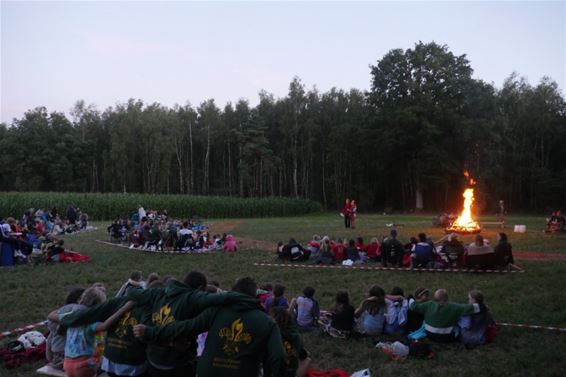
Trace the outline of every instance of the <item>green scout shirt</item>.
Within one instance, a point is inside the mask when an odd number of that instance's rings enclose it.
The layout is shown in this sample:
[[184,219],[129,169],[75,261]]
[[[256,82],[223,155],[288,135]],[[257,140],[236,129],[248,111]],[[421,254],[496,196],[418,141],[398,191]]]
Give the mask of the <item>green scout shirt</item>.
[[[144,340],[153,342],[176,339],[191,336],[208,331],[204,352],[197,365],[197,376],[202,377],[257,377],[259,373],[259,364],[263,363],[265,377],[285,376],[286,359],[281,336],[278,326],[263,310],[258,300],[242,294],[234,293],[242,298],[241,302],[228,306],[209,308],[192,320],[182,321],[146,329]],[[253,301],[244,300],[245,297]]]
[[421,303],[414,302],[410,305],[410,309],[415,311],[424,315],[425,330],[437,334],[449,334],[462,316],[479,312],[479,304],[458,304],[449,302],[441,306],[437,301],[428,301]]
[[[190,287],[180,282],[174,280],[169,282],[166,288],[160,288],[143,290],[129,290],[127,297],[135,301],[141,306],[150,306],[151,318],[148,324],[159,326],[193,318],[200,314],[203,310],[211,306],[230,303],[243,300],[254,300],[250,297],[244,298],[232,292],[210,294]],[[196,339],[197,333],[183,339],[178,339],[174,342],[152,343],[147,346],[146,351],[148,361],[157,367],[173,367],[185,365],[196,358]]]

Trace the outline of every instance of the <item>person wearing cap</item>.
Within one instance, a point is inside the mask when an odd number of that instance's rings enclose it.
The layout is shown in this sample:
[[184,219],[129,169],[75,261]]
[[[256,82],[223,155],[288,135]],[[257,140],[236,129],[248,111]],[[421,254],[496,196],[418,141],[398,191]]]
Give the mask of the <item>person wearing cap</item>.
[[385,268],[389,264],[394,265],[392,266],[402,267],[402,265],[404,250],[403,244],[397,240],[397,229],[391,229],[390,234],[391,237],[382,243],[381,252],[382,264]]
[[410,333],[419,330],[423,326],[424,316],[420,313],[410,309],[410,305],[416,301],[421,302],[425,302],[429,300],[430,292],[429,288],[419,287],[413,293],[413,294],[408,296],[408,301],[409,307],[407,313],[407,320],[405,326],[406,333]]
[[446,289],[439,289],[435,292],[433,301],[422,301],[422,299],[417,297],[410,305],[410,309],[424,316],[424,325],[427,337],[430,340],[441,343],[448,343],[456,340],[454,329],[456,328],[459,320],[462,316],[469,315],[480,312],[480,304],[476,303],[470,304],[461,304],[453,303],[448,301],[448,295]]

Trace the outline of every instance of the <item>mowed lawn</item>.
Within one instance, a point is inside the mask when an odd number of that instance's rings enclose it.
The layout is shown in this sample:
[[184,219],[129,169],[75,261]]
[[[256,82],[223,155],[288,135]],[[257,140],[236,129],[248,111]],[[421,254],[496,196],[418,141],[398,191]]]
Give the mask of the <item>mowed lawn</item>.
[[[431,216],[404,216],[360,215],[356,230],[344,230],[341,216],[333,213],[306,217],[230,220],[234,236],[274,243],[272,250],[243,250],[234,254],[160,255],[137,252],[96,243],[95,239],[107,240],[106,223],[97,223],[99,231],[64,237],[67,246],[92,257],[92,262],[72,265],[24,266],[0,270],[0,332],[43,320],[50,311],[62,305],[65,296],[70,288],[104,281],[111,296],[127,278],[131,270],[141,270],[146,275],[152,271],[182,279],[191,269],[205,272],[210,280],[218,280],[223,288],[229,288],[236,278],[247,275],[255,277],[258,282],[283,283],[287,288],[286,296],[290,298],[299,294],[305,285],[313,286],[323,309],[330,307],[337,289],[348,289],[354,307],[363,299],[370,286],[378,284],[387,291],[398,285],[408,293],[420,286],[447,289],[452,300],[465,303],[467,292],[473,288],[481,289],[491,310],[498,321],[566,327],[566,261],[516,261],[527,272],[519,274],[423,273],[321,269],[296,269],[253,266],[254,262],[272,262],[275,242],[293,237],[302,242],[308,241],[314,234],[345,238],[363,237],[367,243],[372,237],[388,234],[387,224],[396,223],[402,242],[422,231],[437,238],[443,235],[442,230],[431,228]],[[314,367],[322,369],[340,368],[349,371],[371,368],[375,376],[475,376],[479,375],[562,376],[566,367],[566,333],[513,328],[499,328],[496,343],[470,350],[457,345],[436,347],[437,357],[432,360],[391,361],[379,350],[373,348],[369,338],[336,340],[317,333],[305,334],[304,339],[314,361]],[[547,235],[541,232],[545,221],[543,217],[512,217],[507,219],[506,231],[515,250],[566,253],[566,235]],[[32,376],[39,363],[12,370],[0,369],[0,376]],[[495,244],[498,226],[488,225],[481,233]],[[528,232],[524,234],[512,233],[514,224],[526,224]],[[208,220],[213,233],[216,226],[226,227],[224,220]],[[481,218],[485,222],[494,222],[496,218]],[[474,236],[465,236],[463,241],[471,242]]]

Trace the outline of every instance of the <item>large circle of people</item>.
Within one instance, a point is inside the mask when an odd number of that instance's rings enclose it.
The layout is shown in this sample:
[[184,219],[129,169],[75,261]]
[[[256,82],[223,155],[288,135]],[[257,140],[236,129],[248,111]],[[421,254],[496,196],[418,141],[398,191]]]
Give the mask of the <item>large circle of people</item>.
[[93,228],[88,224],[88,215],[71,204],[63,215],[55,206],[49,212],[42,208],[38,209],[31,208],[26,211],[20,219],[9,217],[5,219],[0,219],[0,242],[8,244],[15,263],[31,263],[35,264],[43,262],[79,262],[91,259],[64,247],[64,240],[56,238],[59,236],[77,233]]
[[138,212],[129,218],[121,219],[117,217],[107,229],[112,243],[127,244],[132,249],[156,252],[164,251],[191,252],[206,252],[223,250],[233,252],[238,250],[238,246],[232,234],[215,234],[211,237],[207,226],[202,224],[198,217],[193,217],[189,220],[180,220],[170,218],[165,210],[161,212],[153,210],[147,211],[140,205]]
[[486,270],[504,269],[515,270],[520,269],[514,263],[512,248],[505,233],[498,233],[498,244],[493,248],[489,241],[479,234],[475,236],[475,241],[467,245],[460,241],[458,234],[452,233],[436,241],[424,233],[419,233],[417,237],[411,237],[409,243],[403,243],[398,240],[396,229],[391,229],[389,236],[380,240],[376,237],[371,239],[370,243],[365,243],[362,237],[355,239],[340,239],[332,240],[327,236],[314,235],[307,245],[303,246],[293,238],[289,239],[288,243],[279,242],[276,249],[277,259],[284,262],[303,262],[310,261],[315,264],[331,264],[354,265],[366,263],[379,262],[384,267],[403,267],[436,269],[449,268],[462,268]]

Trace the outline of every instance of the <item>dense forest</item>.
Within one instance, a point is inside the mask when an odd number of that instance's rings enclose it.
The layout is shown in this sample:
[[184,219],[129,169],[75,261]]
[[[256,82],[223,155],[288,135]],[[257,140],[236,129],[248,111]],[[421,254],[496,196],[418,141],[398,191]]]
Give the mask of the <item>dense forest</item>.
[[477,182],[477,204],[487,213],[494,213],[499,199],[505,200],[509,211],[545,211],[566,204],[566,102],[556,83],[545,76],[535,87],[513,72],[500,88],[472,77],[473,70],[465,55],[455,56],[447,46],[418,42],[412,49],[393,49],[369,68],[370,91],[332,89],[324,93],[305,87],[299,78],[293,78],[286,97],[276,98],[266,90],[259,93],[259,103],[254,108],[245,100],[229,103],[222,109],[210,98],[196,107],[190,104],[167,107],[157,103],[149,104],[133,99],[102,111],[79,100],[68,116],[40,107],[30,110],[21,118],[0,126],[0,191],[49,191],[159,193],[239,196],[244,197],[286,196],[314,199],[328,208],[338,208],[345,197],[358,198],[361,210],[454,210],[460,206],[462,189],[465,183],[462,173],[467,168]]

